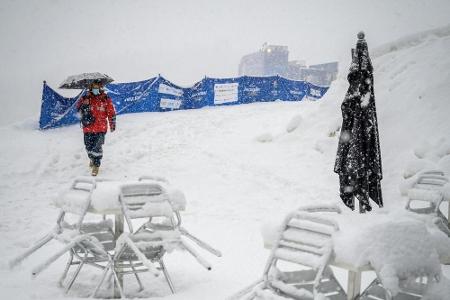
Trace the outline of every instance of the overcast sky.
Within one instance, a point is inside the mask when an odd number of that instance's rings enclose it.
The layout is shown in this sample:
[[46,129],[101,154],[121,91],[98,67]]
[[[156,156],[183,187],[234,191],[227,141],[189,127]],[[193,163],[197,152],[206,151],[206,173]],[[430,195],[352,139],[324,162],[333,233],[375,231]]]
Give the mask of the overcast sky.
[[152,77],[159,73],[176,84],[189,86],[206,75],[213,77],[236,77],[240,58],[244,55],[258,50],[264,42],[288,46],[291,60],[300,59],[312,64],[337,60],[344,63],[350,59],[349,54],[356,41],[356,34],[360,29],[366,32],[369,49],[407,34],[450,24],[450,0],[444,0],[347,0],[298,0],[294,1],[234,0],[221,1],[217,0],[154,0],[107,1],[103,0],[41,0],[37,1],[11,0],[0,0],[0,99],[2,106],[0,113],[0,125],[30,117],[37,119],[39,113],[43,79],[55,88],[69,75],[85,72],[103,72],[113,77],[118,82],[136,81]]

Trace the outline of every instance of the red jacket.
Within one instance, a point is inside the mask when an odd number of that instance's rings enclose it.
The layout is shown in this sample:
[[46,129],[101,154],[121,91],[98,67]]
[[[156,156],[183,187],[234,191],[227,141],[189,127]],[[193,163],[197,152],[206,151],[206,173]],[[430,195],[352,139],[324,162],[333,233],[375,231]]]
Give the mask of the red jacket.
[[87,126],[83,126],[83,133],[106,133],[108,127],[107,123],[109,123],[110,130],[115,130],[115,119],[116,113],[112,102],[110,98],[103,92],[96,96],[89,92],[87,94],[79,99],[76,105],[77,110],[80,110],[81,105],[87,100],[91,113],[95,119],[93,123]]

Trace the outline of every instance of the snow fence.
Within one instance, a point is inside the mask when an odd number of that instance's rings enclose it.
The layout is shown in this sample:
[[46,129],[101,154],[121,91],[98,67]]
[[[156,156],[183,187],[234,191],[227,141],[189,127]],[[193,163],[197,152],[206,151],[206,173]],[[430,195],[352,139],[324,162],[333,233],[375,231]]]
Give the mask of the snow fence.
[[[105,86],[105,90],[111,98],[118,114],[141,112],[157,112],[200,108],[205,106],[232,105],[259,102],[268,102],[277,100],[288,101],[302,101],[305,96],[314,100],[320,99],[327,91],[328,87],[317,86],[305,81],[294,81],[279,76],[259,77],[244,76],[240,77],[219,79],[206,77],[189,88],[184,88],[174,84],[161,76],[142,81],[129,83],[109,84]],[[44,81],[39,125],[40,129],[54,128],[79,123],[79,118],[75,106],[76,101],[83,95],[85,91],[72,98],[66,98],[60,95],[47,85]]]

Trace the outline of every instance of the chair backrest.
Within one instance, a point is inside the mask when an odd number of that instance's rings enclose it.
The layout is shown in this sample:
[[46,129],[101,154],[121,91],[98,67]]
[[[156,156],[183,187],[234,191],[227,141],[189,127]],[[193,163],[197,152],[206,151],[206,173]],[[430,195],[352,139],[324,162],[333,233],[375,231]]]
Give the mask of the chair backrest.
[[441,189],[444,185],[450,182],[449,178],[445,176],[444,172],[438,171],[428,171],[419,175],[418,179],[413,188],[417,188],[429,190],[437,190]]
[[[186,201],[183,194],[180,191],[172,189],[171,191],[166,192],[170,195],[169,198],[170,203],[175,214],[175,223],[178,228],[181,224],[181,218],[180,211],[184,211],[186,206]],[[166,187],[171,183],[165,178],[160,176],[152,175],[143,175],[138,178],[139,181],[142,182],[159,183]]]
[[288,215],[282,224],[278,239],[273,248],[264,272],[264,281],[270,284],[269,274],[272,268],[275,267],[278,261],[285,261],[299,265],[314,270],[315,274],[314,283],[314,289],[318,286],[321,277],[333,253],[332,240],[332,235],[339,230],[338,224],[330,218],[320,215],[316,212],[340,213],[340,209],[336,206],[328,208],[316,206],[318,207],[310,207],[298,210]]
[[[414,212],[421,213],[435,213],[439,212],[439,208],[443,199],[443,195],[442,191],[444,186],[450,182],[449,178],[445,176],[444,172],[437,170],[433,170],[420,173],[416,181],[412,187],[408,191],[408,199],[406,205],[406,209]],[[414,203],[422,203],[420,207],[412,207]],[[424,203],[429,206],[423,207]]]
[[297,209],[299,211],[303,211],[312,213],[316,212],[329,213],[336,213],[340,214],[342,212],[340,208],[337,204],[333,203],[331,204],[318,204],[314,205],[302,206]]
[[165,178],[160,176],[152,175],[143,175],[138,178],[139,181],[157,181],[164,183],[169,184],[169,181]]
[[69,191],[65,192],[61,197],[66,198],[58,201],[61,209],[57,220],[57,224],[60,228],[63,224],[66,214],[72,214],[77,216],[77,222],[71,225],[75,228],[72,228],[79,231],[81,227],[83,221],[87,213],[91,203],[92,194],[96,186],[96,180],[91,178],[85,177],[78,177],[73,180]]
[[140,183],[125,184],[120,187],[120,192],[119,199],[123,213],[125,217],[131,233],[133,232],[132,219],[144,218],[161,217],[166,218],[172,222],[174,214],[172,207],[169,201],[169,197],[163,187],[159,184],[154,182],[150,183],[146,182],[138,182]]

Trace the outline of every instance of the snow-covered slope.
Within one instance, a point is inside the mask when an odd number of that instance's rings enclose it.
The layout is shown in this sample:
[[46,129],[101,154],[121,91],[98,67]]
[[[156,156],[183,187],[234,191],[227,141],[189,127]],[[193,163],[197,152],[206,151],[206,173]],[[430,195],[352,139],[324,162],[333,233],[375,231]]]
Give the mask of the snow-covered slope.
[[[210,108],[166,113],[144,113],[119,116],[116,133],[108,134],[104,149],[105,155],[100,175],[112,178],[134,178],[143,174],[163,175],[186,194],[187,210],[183,218],[184,226],[225,253],[222,258],[208,257],[213,265],[213,271],[206,272],[181,253],[174,253],[166,262],[178,293],[172,296],[163,280],[148,278],[152,288],[138,294],[136,285],[132,284],[129,293],[139,296],[162,297],[169,299],[223,299],[260,276],[268,253],[263,248],[259,227],[268,220],[276,219],[300,205],[339,201],[337,176],[332,172],[338,136],[334,133],[340,124],[340,105],[348,86],[344,71],[322,100],[296,103],[281,102]],[[75,176],[88,175],[88,163],[83,147],[81,129],[76,126],[41,132],[34,129],[31,121],[0,128],[2,139],[0,146],[0,238],[2,245],[0,252],[0,293],[4,299],[66,299],[56,283],[63,267],[63,260],[55,264],[33,281],[29,275],[30,269],[50,253],[50,249],[44,249],[14,271],[8,271],[6,261],[52,227],[58,213],[51,203],[56,195],[67,187]],[[413,149],[427,141],[432,144],[450,136],[450,71],[450,36],[446,34],[440,36],[430,35],[415,43],[373,57],[375,72],[375,88],[384,171],[383,188],[387,212],[402,209],[403,203],[398,187],[407,163],[414,158]],[[90,277],[86,275],[75,284],[71,296],[86,296],[92,280],[98,280],[98,272],[92,271]]]

